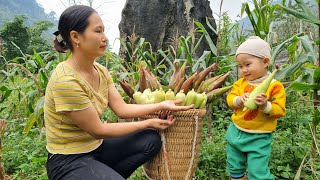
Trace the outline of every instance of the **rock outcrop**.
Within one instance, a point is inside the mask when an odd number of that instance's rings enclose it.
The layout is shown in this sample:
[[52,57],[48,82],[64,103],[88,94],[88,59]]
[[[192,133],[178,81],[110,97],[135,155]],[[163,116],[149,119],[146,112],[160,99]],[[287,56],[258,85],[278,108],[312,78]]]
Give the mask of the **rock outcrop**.
[[[120,33],[120,37],[123,38],[130,36],[133,32],[140,37],[145,38],[145,41],[151,44],[153,51],[160,49],[166,50],[176,37],[191,35],[195,28],[193,21],[201,22],[206,28],[209,34],[214,41],[216,41],[216,36],[214,32],[206,26],[206,17],[208,17],[211,25],[215,28],[216,26],[208,0],[127,0],[124,8],[122,12],[122,19],[119,25]],[[204,39],[203,39],[195,55],[197,57],[201,56],[204,50],[210,50],[208,45]],[[124,52],[120,47],[120,55]],[[197,33],[195,37],[200,37]]]

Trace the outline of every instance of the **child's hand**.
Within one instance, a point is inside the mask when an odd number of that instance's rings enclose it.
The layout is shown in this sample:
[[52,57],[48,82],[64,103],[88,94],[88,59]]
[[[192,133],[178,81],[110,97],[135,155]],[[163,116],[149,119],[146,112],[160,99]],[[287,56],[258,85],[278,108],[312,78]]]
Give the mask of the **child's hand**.
[[245,103],[246,101],[249,97],[249,93],[247,93],[249,92],[245,93],[237,98],[237,103],[239,106],[243,106],[244,105],[244,101]]
[[257,104],[260,109],[264,110],[267,106],[267,101],[268,103],[267,96],[267,95],[263,93],[260,93],[262,94],[258,94],[254,99],[254,102]]

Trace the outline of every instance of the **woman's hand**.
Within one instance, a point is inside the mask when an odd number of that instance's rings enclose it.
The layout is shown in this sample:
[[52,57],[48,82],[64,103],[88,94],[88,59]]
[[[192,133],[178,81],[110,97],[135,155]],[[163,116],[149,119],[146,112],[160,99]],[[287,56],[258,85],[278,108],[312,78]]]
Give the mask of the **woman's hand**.
[[174,120],[173,115],[169,115],[168,114],[167,119],[158,119],[160,118],[148,119],[146,120],[148,124],[147,126],[150,128],[154,128],[159,130],[163,130],[171,126],[175,121],[175,118]]
[[267,95],[263,93],[259,94],[254,98],[254,101],[261,110],[264,110],[267,106],[267,101],[268,103],[267,96]]
[[166,100],[168,101],[164,101],[160,103],[162,108],[162,110],[177,111],[181,111],[188,110],[192,108],[193,108],[194,105],[184,106],[179,106],[175,105],[178,104],[182,102],[182,100]]

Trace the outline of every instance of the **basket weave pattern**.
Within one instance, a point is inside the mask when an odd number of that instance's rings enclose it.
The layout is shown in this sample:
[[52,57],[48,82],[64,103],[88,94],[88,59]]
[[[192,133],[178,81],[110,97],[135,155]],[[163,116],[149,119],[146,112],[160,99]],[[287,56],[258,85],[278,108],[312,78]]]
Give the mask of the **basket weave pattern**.
[[[146,175],[149,179],[160,180],[180,180],[184,179],[188,180],[193,178],[199,159],[199,152],[201,140],[201,135],[203,123],[203,118],[206,113],[206,109],[191,109],[191,110],[175,112],[173,114],[176,121],[173,125],[165,130],[160,132],[163,143],[160,153],[156,156],[150,161],[144,164],[144,170]],[[153,114],[142,117],[141,119],[157,118],[161,112],[158,112]]]

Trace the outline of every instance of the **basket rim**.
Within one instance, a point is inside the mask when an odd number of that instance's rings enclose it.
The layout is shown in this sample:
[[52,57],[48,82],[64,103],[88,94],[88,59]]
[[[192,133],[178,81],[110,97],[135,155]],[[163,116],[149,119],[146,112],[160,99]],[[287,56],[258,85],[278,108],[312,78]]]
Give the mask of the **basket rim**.
[[[206,114],[206,109],[188,109],[190,110],[180,111],[175,111],[171,112],[172,115],[177,116],[191,116],[198,115],[199,118],[203,118]],[[155,112],[141,117],[139,117],[143,119],[148,118],[151,116],[159,116],[162,112],[166,112],[164,111],[157,111]]]

